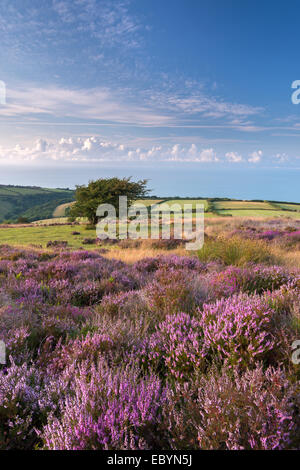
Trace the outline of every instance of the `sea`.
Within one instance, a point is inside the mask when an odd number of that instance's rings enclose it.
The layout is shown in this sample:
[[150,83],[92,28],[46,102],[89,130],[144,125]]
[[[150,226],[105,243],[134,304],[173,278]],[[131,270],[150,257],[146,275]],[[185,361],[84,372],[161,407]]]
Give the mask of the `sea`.
[[0,184],[23,185],[38,186],[52,188],[68,188],[72,189],[79,185],[87,184],[91,180],[115,176],[120,177],[132,176],[133,180],[148,179],[148,186],[150,190],[150,194],[163,197],[223,197],[239,199],[255,199],[294,202],[300,202],[300,168],[207,168],[203,168],[196,164],[187,164],[158,162],[154,164],[129,162],[110,164],[62,164],[45,166],[23,165],[0,165]]

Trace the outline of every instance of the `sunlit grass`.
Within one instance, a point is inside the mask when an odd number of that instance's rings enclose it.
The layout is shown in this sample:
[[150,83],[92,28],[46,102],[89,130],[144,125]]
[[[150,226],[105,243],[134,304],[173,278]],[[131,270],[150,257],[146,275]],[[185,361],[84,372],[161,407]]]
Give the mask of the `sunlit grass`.
[[231,238],[219,237],[216,239],[210,239],[205,242],[203,248],[197,252],[199,259],[205,262],[210,261],[220,261],[227,265],[235,265],[242,266],[251,262],[254,263],[270,263],[274,262],[274,256],[270,248],[265,241],[244,239],[236,237]]
[[[55,240],[62,241],[67,241],[69,246],[73,248],[79,248],[82,244],[84,238],[93,236],[96,237],[96,231],[94,230],[94,235],[86,231],[85,226],[81,225],[74,226],[70,225],[56,225],[52,226],[48,225],[49,226],[37,226],[0,228],[0,244],[7,244],[15,246],[22,245],[40,245],[45,249],[47,242]],[[79,232],[80,235],[71,235],[74,231]]]
[[250,209],[238,209],[226,210],[220,209],[217,214],[224,215],[229,215],[234,217],[238,216],[239,217],[264,217],[280,218],[278,217],[287,218],[300,219],[300,213],[289,211],[272,210]]

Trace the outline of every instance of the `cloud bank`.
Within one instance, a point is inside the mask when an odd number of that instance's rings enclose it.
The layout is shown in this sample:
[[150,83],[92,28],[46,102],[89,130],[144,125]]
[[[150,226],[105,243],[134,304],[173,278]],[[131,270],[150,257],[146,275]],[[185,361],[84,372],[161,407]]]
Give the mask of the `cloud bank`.
[[[66,137],[53,141],[41,138],[26,146],[18,144],[12,147],[0,147],[0,162],[10,163],[27,162],[88,162],[86,163],[117,162],[121,161],[128,162],[157,162],[187,162],[210,163],[214,164],[223,163],[229,163],[234,164],[247,162],[247,160],[235,151],[228,152],[224,155],[218,155],[214,148],[201,148],[193,143],[189,145],[183,145],[176,143],[173,145],[152,145],[147,148],[127,145],[121,142],[114,142],[95,136],[87,137]],[[248,160],[251,164],[260,162],[263,154],[261,150],[257,150],[251,154]],[[286,161],[275,156],[275,161]]]

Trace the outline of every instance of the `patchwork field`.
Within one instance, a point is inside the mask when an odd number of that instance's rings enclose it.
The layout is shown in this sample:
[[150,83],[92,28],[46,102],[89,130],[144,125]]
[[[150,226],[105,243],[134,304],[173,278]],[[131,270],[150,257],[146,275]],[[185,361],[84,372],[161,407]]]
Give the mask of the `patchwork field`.
[[[300,214],[292,214],[289,212],[300,212],[300,204],[280,203],[273,203],[266,201],[262,202],[258,201],[249,201],[202,199],[170,199],[167,198],[163,199],[148,199],[138,200],[137,203],[141,202],[147,206],[147,207],[165,202],[170,205],[177,204],[182,207],[186,204],[192,204],[194,210],[196,204],[203,204],[206,212],[209,208],[213,209],[213,213],[222,215],[251,216],[251,215],[264,216],[274,215],[273,212],[276,212],[275,216],[283,216],[300,217]],[[65,214],[65,210],[72,205],[72,202],[58,206],[55,210],[52,217],[63,217]],[[288,210],[288,213],[283,213]]]

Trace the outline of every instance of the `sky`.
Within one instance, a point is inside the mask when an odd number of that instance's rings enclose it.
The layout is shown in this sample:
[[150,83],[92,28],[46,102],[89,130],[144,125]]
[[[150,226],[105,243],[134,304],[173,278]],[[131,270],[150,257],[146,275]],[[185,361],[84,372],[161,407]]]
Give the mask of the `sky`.
[[61,165],[67,163],[92,165],[146,162],[155,169],[160,161],[171,166],[175,162],[194,163],[204,168],[300,168],[300,105],[292,104],[292,83],[300,78],[299,45],[299,23],[300,5],[299,1],[215,0],[1,0],[0,23],[0,165]]

